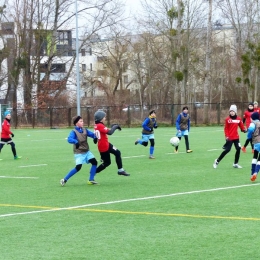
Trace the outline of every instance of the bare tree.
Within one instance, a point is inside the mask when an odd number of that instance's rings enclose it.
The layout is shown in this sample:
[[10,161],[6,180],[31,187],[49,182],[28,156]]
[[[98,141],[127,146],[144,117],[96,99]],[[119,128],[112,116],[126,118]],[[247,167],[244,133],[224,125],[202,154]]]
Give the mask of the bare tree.
[[257,66],[252,68],[246,78],[241,65],[239,70],[235,70],[238,64],[242,65],[242,60],[245,56],[248,51],[250,52],[249,48],[247,43],[258,44],[259,38],[259,1],[251,0],[246,1],[242,0],[217,0],[216,4],[222,14],[223,18],[231,24],[234,31],[234,35],[235,41],[233,45],[233,55],[234,73],[231,79],[237,87],[242,87],[245,91],[245,95],[248,101],[252,101],[253,98],[257,98],[260,86],[259,81],[259,76],[260,74]]
[[204,123],[207,124],[209,123],[209,105],[208,107],[209,99],[209,92],[211,81],[211,63],[212,43],[212,1],[214,0],[208,0],[209,4],[208,13],[207,35],[206,54],[205,74],[204,89]]
[[[60,94],[64,93],[65,87],[71,77],[75,61],[75,51],[72,49],[66,49],[72,54],[64,59],[63,53],[57,51],[59,31],[64,30],[64,27],[73,29],[74,25],[75,14],[74,10],[75,2],[70,0],[61,1],[57,0],[53,2],[48,0],[42,1],[29,0],[23,1],[8,1],[8,9],[10,13],[10,19],[14,21],[16,25],[15,41],[16,45],[14,54],[15,56],[11,75],[16,88],[23,84],[24,103],[31,107],[33,100],[33,88],[37,89],[38,96],[44,92],[40,93],[44,85],[42,81],[49,82],[53,67],[53,63],[62,58],[68,67],[60,80],[63,84],[48,84],[48,86],[54,86],[59,88],[52,91],[52,96],[54,93],[54,100]],[[77,1],[81,4],[78,12],[83,26],[79,28],[81,34],[81,41],[82,45],[89,41],[92,35],[121,19],[120,14],[120,1],[109,0],[93,1],[86,1]],[[17,104],[15,96],[12,103]],[[44,72],[44,78],[41,77]]]

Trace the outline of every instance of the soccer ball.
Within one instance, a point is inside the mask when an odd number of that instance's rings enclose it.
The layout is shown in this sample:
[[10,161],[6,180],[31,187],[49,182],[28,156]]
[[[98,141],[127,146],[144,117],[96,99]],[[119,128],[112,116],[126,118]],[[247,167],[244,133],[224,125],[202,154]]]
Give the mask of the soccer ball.
[[170,140],[170,143],[171,145],[176,147],[177,146],[178,146],[180,141],[178,137],[174,136],[176,137],[172,137]]

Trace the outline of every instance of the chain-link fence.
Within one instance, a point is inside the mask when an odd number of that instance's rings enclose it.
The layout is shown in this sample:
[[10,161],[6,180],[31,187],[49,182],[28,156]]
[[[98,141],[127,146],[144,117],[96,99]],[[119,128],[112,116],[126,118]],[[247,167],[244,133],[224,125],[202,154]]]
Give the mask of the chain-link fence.
[[[126,107],[118,106],[93,106],[81,107],[81,115],[84,121],[84,125],[87,127],[93,127],[94,123],[94,113],[100,109],[107,113],[107,125],[114,123],[118,123],[126,127],[132,127],[139,126],[148,115],[151,109],[156,109],[157,119],[159,125],[170,126],[174,125],[178,115],[182,110],[183,104],[156,104],[151,106],[130,105]],[[73,124],[71,120],[73,116],[77,115],[77,108],[75,107],[68,108],[60,107],[54,107],[52,108],[22,109],[18,109],[17,111],[12,111],[12,125],[16,128],[38,128],[43,127],[58,128],[71,127]],[[231,104],[223,103],[211,103],[207,104],[198,102],[194,104],[186,104],[189,108],[189,112],[191,119],[191,125],[203,125],[204,112],[207,105],[208,106],[209,112],[209,125],[219,125],[224,123],[224,119],[229,115],[229,109]],[[237,103],[236,104],[238,108],[238,115],[242,117],[244,112],[248,108],[248,103]]]

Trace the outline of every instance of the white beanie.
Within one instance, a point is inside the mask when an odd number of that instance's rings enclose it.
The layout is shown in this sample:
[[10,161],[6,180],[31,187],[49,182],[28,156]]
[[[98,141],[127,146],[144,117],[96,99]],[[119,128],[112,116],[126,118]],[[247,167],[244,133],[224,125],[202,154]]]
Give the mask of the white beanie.
[[234,111],[237,115],[237,106],[235,105],[231,105],[229,111]]

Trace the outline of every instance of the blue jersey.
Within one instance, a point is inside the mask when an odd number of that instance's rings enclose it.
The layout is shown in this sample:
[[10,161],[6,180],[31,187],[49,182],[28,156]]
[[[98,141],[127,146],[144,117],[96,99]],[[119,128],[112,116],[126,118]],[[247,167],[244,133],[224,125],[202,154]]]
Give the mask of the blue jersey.
[[149,126],[150,124],[150,120],[152,120],[152,127],[157,128],[157,125],[156,118],[151,118],[149,117],[145,119],[142,124],[143,129],[147,131],[151,131],[152,130]]
[[254,122],[259,122],[259,120],[255,120],[255,121],[250,123],[247,134],[247,138],[250,139],[251,139],[256,128],[256,126]]
[[[73,144],[77,144],[78,142],[77,136],[74,130],[72,130],[69,135],[67,141],[69,142],[67,143]],[[91,131],[87,129],[86,130],[87,136],[92,138],[96,138],[95,134]],[[78,128],[80,127],[75,126],[75,131],[76,129],[79,133],[83,133],[83,128]]]
[[[176,127],[177,131],[181,130],[181,122],[182,116],[185,117],[189,117],[189,114],[183,112],[179,114],[176,120]],[[190,128],[190,118],[188,118],[187,123],[187,129],[189,132]]]

